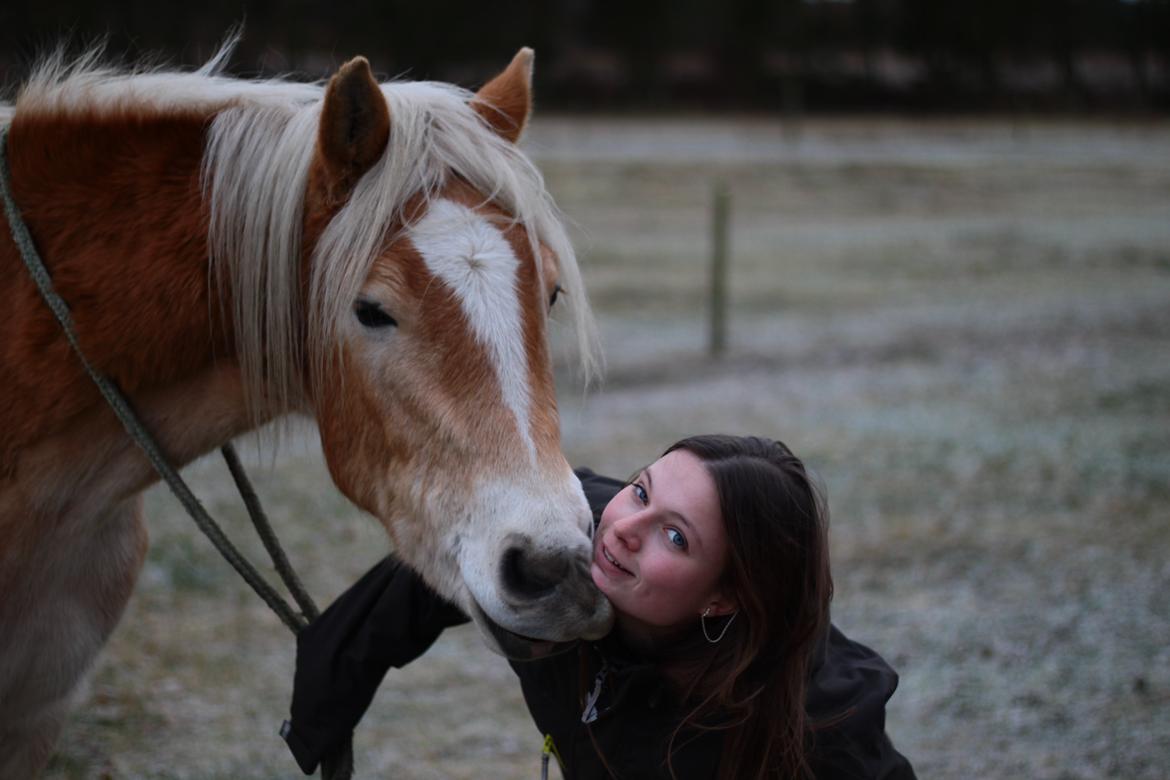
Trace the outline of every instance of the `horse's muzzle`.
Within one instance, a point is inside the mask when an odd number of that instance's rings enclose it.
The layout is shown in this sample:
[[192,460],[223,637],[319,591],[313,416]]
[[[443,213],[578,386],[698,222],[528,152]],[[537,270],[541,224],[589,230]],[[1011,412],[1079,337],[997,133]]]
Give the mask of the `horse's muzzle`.
[[590,571],[590,544],[584,536],[578,544],[554,547],[537,545],[531,538],[519,533],[512,533],[503,540],[496,566],[495,583],[495,600],[486,603],[477,601],[475,608],[482,612],[485,619],[479,622],[486,635],[497,643],[505,654],[528,658],[532,651],[523,647],[526,642],[569,642],[580,639],[593,640],[606,635],[612,626],[613,612],[609,602],[593,583]]

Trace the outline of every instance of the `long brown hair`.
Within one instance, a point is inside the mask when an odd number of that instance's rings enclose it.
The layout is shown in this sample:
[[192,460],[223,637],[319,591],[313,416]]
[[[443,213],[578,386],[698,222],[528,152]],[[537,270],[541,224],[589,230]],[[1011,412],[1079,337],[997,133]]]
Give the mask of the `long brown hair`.
[[[705,435],[680,440],[665,451],[686,450],[703,461],[715,484],[728,541],[728,557],[723,580],[724,587],[735,596],[739,611],[719,643],[700,646],[690,660],[686,686],[691,709],[671,738],[670,753],[684,731],[725,730],[719,777],[726,780],[805,777],[810,774],[806,758],[809,731],[805,711],[806,683],[813,646],[828,627],[832,590],[827,533],[828,513],[823,496],[800,460],[782,442],[756,437]],[[725,618],[711,625],[713,634],[724,629]]]

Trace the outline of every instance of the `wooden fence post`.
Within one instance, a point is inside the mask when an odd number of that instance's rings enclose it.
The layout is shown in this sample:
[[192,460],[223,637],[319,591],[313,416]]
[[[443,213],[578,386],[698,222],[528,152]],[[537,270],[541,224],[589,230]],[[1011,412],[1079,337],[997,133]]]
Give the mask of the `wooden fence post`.
[[709,354],[717,358],[723,354],[726,344],[727,280],[729,260],[728,244],[731,194],[727,184],[719,180],[713,187],[712,208],[712,217],[711,270],[709,292]]

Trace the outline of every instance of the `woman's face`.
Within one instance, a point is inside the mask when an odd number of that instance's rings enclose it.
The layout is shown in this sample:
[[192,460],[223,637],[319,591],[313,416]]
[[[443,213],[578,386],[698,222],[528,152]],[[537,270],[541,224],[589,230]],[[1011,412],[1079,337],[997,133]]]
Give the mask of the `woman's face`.
[[686,450],[675,450],[648,467],[610,501],[603,512],[595,538],[594,556],[591,569],[593,581],[617,609],[620,621],[627,629],[643,627],[649,631],[676,628],[696,620],[709,605],[713,616],[734,610],[734,605],[723,598],[719,585],[727,557],[727,539],[714,482],[701,460]]

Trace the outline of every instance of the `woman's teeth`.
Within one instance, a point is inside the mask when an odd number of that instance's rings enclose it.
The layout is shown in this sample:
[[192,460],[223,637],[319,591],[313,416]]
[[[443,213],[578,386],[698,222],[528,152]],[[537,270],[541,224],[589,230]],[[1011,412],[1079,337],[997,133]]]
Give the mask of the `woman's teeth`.
[[616,561],[613,556],[609,553],[608,549],[603,546],[603,554],[606,560],[620,570],[628,574],[632,574],[631,572]]

